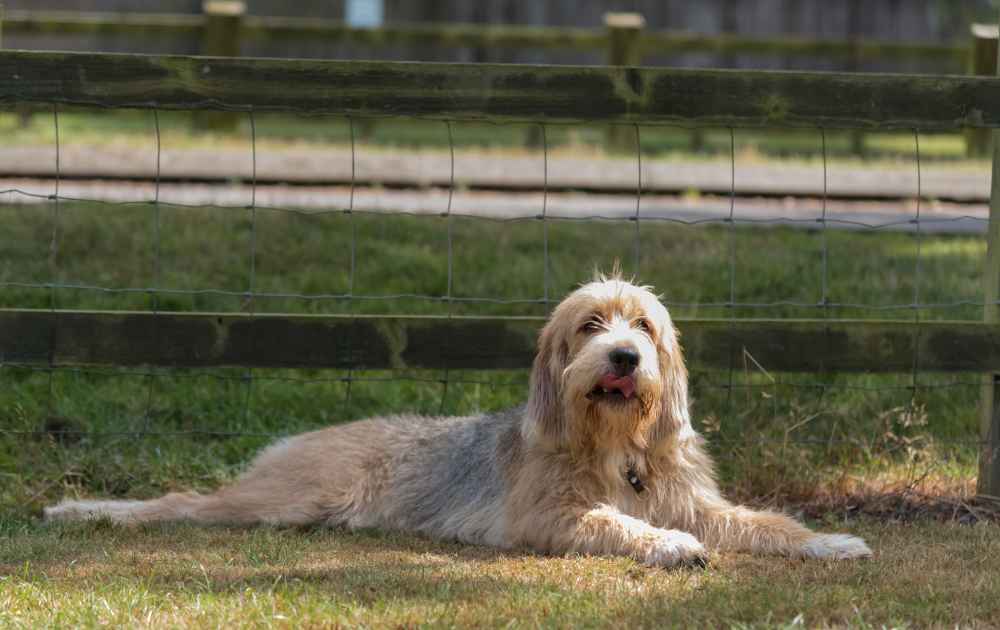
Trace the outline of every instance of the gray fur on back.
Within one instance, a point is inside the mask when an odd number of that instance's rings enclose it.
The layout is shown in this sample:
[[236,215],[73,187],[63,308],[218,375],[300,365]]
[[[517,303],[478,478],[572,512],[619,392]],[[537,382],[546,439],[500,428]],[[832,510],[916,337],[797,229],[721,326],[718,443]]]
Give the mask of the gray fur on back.
[[501,545],[503,534],[502,505],[506,490],[505,470],[513,456],[511,432],[519,432],[524,406],[500,412],[475,416],[430,418],[415,416],[405,416],[385,420],[394,424],[395,440],[394,472],[373,508],[374,525],[420,531],[429,535],[485,544]]

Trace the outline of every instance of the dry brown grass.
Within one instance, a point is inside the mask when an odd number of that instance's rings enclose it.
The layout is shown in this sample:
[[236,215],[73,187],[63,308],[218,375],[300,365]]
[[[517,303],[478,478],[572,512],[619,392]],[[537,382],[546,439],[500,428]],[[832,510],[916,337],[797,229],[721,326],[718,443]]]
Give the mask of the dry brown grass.
[[186,526],[162,526],[128,530],[101,523],[61,527],[24,526],[0,538],[0,604],[4,626],[71,626],[122,625],[195,627],[241,625],[287,627],[378,626],[697,626],[786,625],[797,619],[809,626],[846,625],[995,626],[1000,616],[1000,527],[985,522],[975,525],[887,522],[864,518],[836,524],[835,528],[867,537],[876,553],[873,560],[856,562],[808,562],[717,553],[706,571],[650,570],[625,559],[553,558],[429,541],[405,535],[327,530],[197,528]]

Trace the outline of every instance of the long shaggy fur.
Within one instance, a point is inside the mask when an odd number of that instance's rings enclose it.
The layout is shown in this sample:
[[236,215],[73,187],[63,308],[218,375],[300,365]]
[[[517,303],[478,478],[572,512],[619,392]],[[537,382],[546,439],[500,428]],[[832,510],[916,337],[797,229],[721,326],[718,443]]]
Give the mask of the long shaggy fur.
[[[602,278],[581,287],[559,304],[541,333],[526,405],[497,414],[430,418],[407,415],[369,419],[288,438],[265,449],[241,478],[212,494],[176,493],[148,501],[65,501],[44,511],[49,520],[70,520],[105,517],[119,523],[184,520],[206,523],[322,524],[396,529],[504,548],[526,547],[540,552],[621,555],[658,567],[705,561],[706,549],[739,550],[799,557],[849,558],[871,555],[861,538],[815,533],[785,515],[733,505],[722,497],[714,477],[713,466],[690,422],[686,372],[678,337],[667,310],[649,290],[616,278]],[[635,394],[613,396],[601,387],[616,371],[609,354],[619,348],[632,352],[638,363],[630,377]],[[641,492],[626,478],[629,472],[641,479]]]

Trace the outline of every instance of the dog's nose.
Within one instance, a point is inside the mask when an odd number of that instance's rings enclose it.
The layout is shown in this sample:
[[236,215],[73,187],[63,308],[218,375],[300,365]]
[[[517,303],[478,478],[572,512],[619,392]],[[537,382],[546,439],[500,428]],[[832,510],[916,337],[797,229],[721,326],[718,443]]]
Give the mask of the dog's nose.
[[613,349],[608,356],[617,376],[626,376],[632,373],[638,365],[640,360],[638,352],[632,348],[622,347]]

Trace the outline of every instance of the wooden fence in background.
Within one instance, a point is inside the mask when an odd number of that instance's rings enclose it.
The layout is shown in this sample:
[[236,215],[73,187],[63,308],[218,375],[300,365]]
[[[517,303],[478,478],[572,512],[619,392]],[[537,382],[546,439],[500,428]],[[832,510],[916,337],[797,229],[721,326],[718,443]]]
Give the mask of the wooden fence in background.
[[[213,111],[321,113],[365,118],[399,116],[502,122],[707,125],[737,127],[955,131],[1000,128],[1000,78],[946,76],[668,69],[664,68],[544,66],[325,61],[0,51],[0,107],[26,103]],[[0,311],[0,355],[11,361],[34,363],[181,366],[232,365],[292,367],[417,368],[528,368],[539,320],[529,318],[381,317],[48,311],[8,309]],[[983,322],[815,320],[690,320],[678,322],[693,364],[732,367],[735,356],[747,351],[770,370],[907,372],[913,369],[989,373],[984,383],[980,492],[1000,497],[1000,402],[1000,308],[1000,197],[995,149]]]
[[[203,14],[113,13],[88,13],[45,11],[0,11],[0,31],[26,35],[60,34],[129,36],[136,38],[200,38],[202,54],[216,56],[239,56],[244,43],[310,39],[352,43],[369,47],[415,46],[484,49],[498,48],[603,51],[609,65],[642,65],[643,59],[652,55],[684,53],[708,53],[840,60],[850,68],[867,61],[922,60],[946,65],[958,72],[993,76],[997,34],[982,26],[974,27],[968,44],[929,44],[918,42],[847,40],[821,40],[787,36],[771,38],[700,34],[676,31],[648,32],[639,14],[606,14],[605,29],[440,23],[386,25],[376,29],[351,27],[338,20],[247,15],[244,2],[229,0],[207,0],[203,6]],[[967,132],[967,153],[974,158],[988,155],[989,133]],[[222,130],[234,128],[237,119],[212,112],[199,117],[200,125]],[[613,150],[630,150],[631,138],[625,130],[610,128],[606,145]],[[858,154],[865,154],[865,141],[861,132],[854,133],[853,150]],[[703,145],[701,133],[692,132],[691,148],[698,151]],[[534,147],[538,139],[529,133],[527,143]]]
[[[114,34],[140,38],[189,36],[204,37],[204,52],[219,44],[213,43],[212,22],[227,16],[237,21],[240,27],[222,36],[234,40],[226,45],[239,50],[240,42],[312,38],[328,41],[345,41],[370,46],[413,45],[454,48],[522,48],[604,51],[611,50],[613,24],[604,30],[586,28],[434,23],[388,25],[375,29],[351,27],[338,20],[245,15],[243,2],[207,1],[205,14],[93,13],[7,10],[4,28],[12,34]],[[846,40],[821,40],[787,36],[767,38],[732,35],[710,35],[679,31],[642,31],[637,34],[638,49],[642,55],[697,52],[820,58],[850,61],[922,59],[937,62],[950,62],[956,70],[964,69],[971,55],[971,44],[931,44],[916,42]]]

